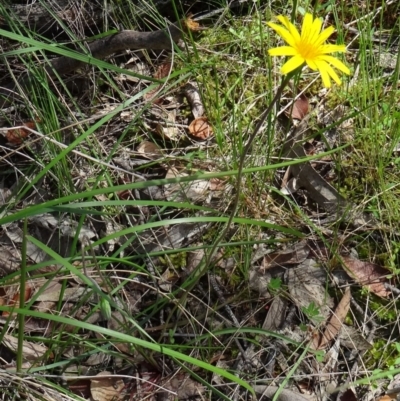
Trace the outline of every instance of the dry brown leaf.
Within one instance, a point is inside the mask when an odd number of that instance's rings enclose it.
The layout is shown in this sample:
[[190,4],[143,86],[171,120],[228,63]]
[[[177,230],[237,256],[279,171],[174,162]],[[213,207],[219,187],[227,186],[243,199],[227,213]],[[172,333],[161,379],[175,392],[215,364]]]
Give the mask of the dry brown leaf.
[[162,153],[160,149],[155,143],[148,141],[142,141],[138,146],[136,150],[140,155],[146,157],[150,159],[158,159],[161,154],[162,156]]
[[201,397],[204,393],[204,388],[197,382],[196,382],[187,375],[183,373],[180,373],[167,380],[163,385],[164,389],[171,393],[176,393],[176,396],[170,399],[185,400],[194,397]]
[[397,395],[398,394],[388,394],[384,395],[376,401],[389,401],[396,400],[396,401],[398,400]]
[[[40,358],[44,356],[48,351],[48,347],[24,340],[23,343],[23,347],[22,352],[24,361],[35,361]],[[10,335],[5,334],[2,340],[2,344],[11,350],[16,353],[19,352],[18,339]]]
[[201,27],[199,23],[195,21],[189,16],[188,17],[182,20],[183,24],[186,28],[188,31],[197,32],[206,29],[205,27]]
[[386,391],[386,394],[381,398],[377,401],[382,401],[399,400],[400,398],[400,375],[395,375],[391,381]]
[[389,289],[385,288],[384,284],[389,282],[386,276],[389,274],[389,271],[379,265],[370,262],[366,262],[353,258],[349,256],[342,256],[346,271],[362,286],[367,287],[370,291],[379,296],[383,298],[387,298],[391,293]]
[[341,345],[347,348],[356,350],[361,351],[370,349],[372,346],[363,336],[361,332],[358,328],[351,326],[343,325],[338,337],[341,341]]
[[295,101],[292,108],[291,109],[291,115],[292,119],[302,120],[308,113],[309,109],[309,103],[308,98],[304,95],[306,94],[301,94]]
[[[183,202],[190,201],[194,203],[204,201],[209,193],[209,181],[203,180],[196,180],[191,182],[185,183],[180,183],[166,184],[164,187],[164,195],[167,200],[172,201],[181,201]],[[172,168],[167,171],[166,178],[186,177],[188,174],[180,172],[174,168]]]
[[162,137],[172,141],[179,141],[183,135],[179,128],[175,125],[177,112],[175,109],[169,111],[165,111],[162,116],[165,123],[157,123],[155,127],[156,132]]
[[226,185],[226,181],[218,178],[212,178],[208,181],[210,181],[210,183],[209,187],[210,191],[225,191],[227,186]]
[[[8,298],[7,306],[18,308],[19,306],[20,299],[20,295],[19,291],[15,291],[12,296]],[[31,298],[32,292],[32,290],[31,283],[27,282],[25,288],[25,293],[24,297],[25,301],[27,301]],[[6,311],[3,311],[2,316],[5,317],[10,315],[10,312]],[[13,285],[12,287],[8,287],[11,289],[12,288],[16,289]],[[10,293],[7,294],[10,296]]]
[[90,386],[92,397],[94,401],[113,401],[122,400],[125,396],[121,393],[125,386],[123,380],[120,378],[115,378],[111,372],[103,371],[98,374],[95,378],[91,379],[91,386]]
[[12,246],[8,246],[2,245],[4,246],[0,246],[0,268],[1,274],[7,273],[8,274],[17,271],[20,267],[21,255],[19,250]]
[[319,315],[311,319],[313,321],[317,324],[322,324],[327,321],[331,313],[334,303],[334,301],[326,290],[326,271],[315,261],[311,259],[307,259],[297,268],[288,269],[286,273],[286,279],[290,295],[293,301],[299,309],[307,309],[312,303],[318,309]]
[[[153,76],[156,79],[162,79],[166,77],[170,74],[172,64],[168,61],[165,62],[159,65]],[[157,97],[157,95],[153,100],[152,98],[159,92],[163,85],[159,85],[144,94],[144,100],[148,100],[152,99],[154,103],[159,103],[163,100],[162,99]]]
[[281,328],[281,327],[284,322],[286,315],[286,309],[288,304],[288,300],[280,296],[276,296],[272,302],[268,310],[268,314],[267,315],[262,326],[262,329],[274,332]]
[[205,253],[204,249],[196,249],[198,250],[192,251],[187,253],[187,259],[186,268],[184,271],[183,275],[185,276],[189,276],[200,264],[205,256]]
[[285,110],[285,115],[295,120],[301,121],[309,112],[309,103],[308,99],[304,93],[303,93],[299,95],[299,96],[289,108]]
[[29,129],[22,128],[17,128],[8,130],[6,136],[8,142],[14,145],[20,145],[23,141],[24,139],[28,137],[30,133],[30,129],[37,129],[36,128],[36,122],[30,122],[24,123],[23,126],[29,128]]
[[332,339],[333,340],[337,335],[340,331],[342,327],[343,322],[348,312],[350,307],[350,303],[351,295],[350,287],[347,287],[343,296],[341,300],[337,306],[333,314],[330,318],[323,333],[319,336],[314,339],[312,346],[313,349],[322,349],[326,347]]
[[293,247],[275,252],[270,253],[265,255],[262,262],[261,267],[262,269],[266,269],[277,266],[290,265],[294,264],[296,265],[301,263],[309,256],[310,250],[307,244],[307,241],[303,241],[296,243]]
[[205,140],[209,138],[209,137],[213,135],[213,130],[206,117],[199,117],[192,121],[190,125],[189,126],[189,130],[190,134],[200,140]]
[[156,79],[162,79],[168,76],[169,75],[171,70],[172,64],[170,61],[167,61],[159,65],[156,71],[153,76]]

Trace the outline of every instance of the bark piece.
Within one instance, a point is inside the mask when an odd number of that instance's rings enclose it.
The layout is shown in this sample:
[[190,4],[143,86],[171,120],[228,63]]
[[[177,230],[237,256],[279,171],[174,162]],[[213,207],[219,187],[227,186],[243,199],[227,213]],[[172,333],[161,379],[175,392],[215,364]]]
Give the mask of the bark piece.
[[197,84],[193,83],[187,83],[183,89],[186,97],[191,107],[192,113],[195,119],[196,119],[203,116],[204,112],[204,108],[199,91]]

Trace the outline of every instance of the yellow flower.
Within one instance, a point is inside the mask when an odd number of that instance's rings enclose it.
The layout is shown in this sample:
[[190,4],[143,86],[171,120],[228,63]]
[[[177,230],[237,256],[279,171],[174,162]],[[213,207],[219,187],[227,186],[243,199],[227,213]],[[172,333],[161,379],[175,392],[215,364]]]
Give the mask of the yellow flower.
[[284,74],[288,74],[305,63],[314,71],[318,70],[321,75],[323,83],[326,87],[331,87],[330,76],[339,86],[342,82],[331,65],[346,74],[350,74],[349,68],[333,56],[327,55],[330,53],[347,51],[344,45],[323,44],[332,34],[336,30],[331,26],[321,32],[322,24],[321,20],[317,18],[313,20],[313,16],[307,12],[303,21],[301,36],[295,27],[286,16],[278,16],[277,18],[283,25],[283,26],[270,22],[266,24],[273,29],[286,41],[289,46],[284,46],[270,49],[268,53],[272,56],[292,56],[283,66],[280,71]]

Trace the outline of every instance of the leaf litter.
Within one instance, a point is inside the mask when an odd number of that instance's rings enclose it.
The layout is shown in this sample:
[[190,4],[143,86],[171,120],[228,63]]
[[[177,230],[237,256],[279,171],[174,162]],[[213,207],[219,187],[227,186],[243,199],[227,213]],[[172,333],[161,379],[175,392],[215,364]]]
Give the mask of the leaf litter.
[[[388,272],[379,265],[361,261],[344,253],[340,256],[348,276],[344,293],[338,290],[334,275],[326,264],[338,256],[310,239],[282,248],[272,246],[257,255],[254,249],[250,285],[260,296],[265,317],[263,329],[278,334],[281,343],[270,343],[276,350],[276,356],[268,356],[268,362],[259,359],[257,375],[265,375],[264,366],[270,364],[276,380],[289,368],[292,341],[306,342],[315,350],[329,349],[325,362],[326,372],[331,373],[340,361],[340,353],[334,353],[335,346],[364,350],[372,346],[355,327],[344,324],[350,308],[350,281],[385,299],[392,295],[386,288]],[[69,257],[68,247],[60,246],[74,240],[108,238],[103,247],[96,248],[96,253],[110,254],[122,248],[121,255],[130,254],[136,270],[142,268],[138,261],[143,261],[150,274],[131,273],[117,264],[106,265],[103,273],[115,288],[121,286],[123,295],[118,302],[139,315],[152,305],[179,290],[183,280],[199,269],[206,257],[207,235],[211,225],[187,223],[143,230],[137,234],[127,233],[120,235],[120,231],[147,221],[145,206],[134,206],[128,212],[89,220],[82,225],[57,213],[47,213],[29,218],[30,233],[64,257]],[[191,176],[193,171],[170,150],[181,145],[191,135],[199,142],[213,137],[212,123],[205,114],[199,87],[193,81],[184,86],[179,96],[164,96],[162,84],[145,95],[144,99],[152,103],[147,118],[143,122],[143,130],[151,134],[132,151],[130,145],[125,147],[128,157],[118,159],[126,173],[115,178],[116,183],[128,184],[134,181],[126,172],[135,172],[140,165],[143,170],[143,182],[148,178],[177,178]],[[82,281],[76,279],[35,245],[30,243],[27,256],[30,264],[38,264],[50,274],[48,280],[32,278],[28,283],[26,302],[32,301],[33,310],[69,316],[84,321],[105,326],[113,330],[137,334],[137,329],[119,310],[114,310],[109,322],[93,311],[94,297]],[[234,189],[226,181],[195,180],[188,184],[169,184],[140,191],[118,192],[117,199],[176,201],[225,207]],[[172,393],[180,399],[204,395],[204,387],[184,374],[179,374],[170,380],[159,380],[158,375],[169,364],[149,364],[146,353],[133,349],[129,344],[114,342],[113,347],[120,355],[123,362],[116,357],[113,361],[116,370],[124,371],[126,361],[137,363],[141,376],[150,378],[145,394],[150,396],[164,387],[158,399],[169,399]],[[307,198],[330,217],[344,217],[355,223],[354,214],[347,211],[355,209],[320,173],[316,163],[304,163],[290,168],[287,174],[296,180],[287,193],[294,196],[305,189]],[[213,309],[201,304],[205,295],[202,288],[187,303],[187,316],[175,315],[151,317],[144,325],[144,332],[159,333],[176,341],[193,332],[188,327],[198,318],[205,331],[218,327],[231,327],[227,319],[208,318]],[[100,400],[117,399],[126,393],[127,384],[111,372],[99,370],[107,363],[106,353],[100,352],[79,360],[79,364],[71,367],[82,372],[96,367],[96,378],[90,379],[89,387],[92,399]],[[294,103],[290,117],[305,122],[293,131],[286,144],[286,157],[295,158],[306,156],[318,149],[311,139],[305,147],[303,143],[308,133],[309,101],[304,94]],[[8,275],[20,269],[23,235],[20,225],[3,227],[0,251],[0,265]],[[33,345],[26,341],[23,346],[24,359],[30,363],[47,353],[47,348],[38,342]],[[211,357],[226,369],[232,369],[237,360],[225,349],[226,354],[219,350]],[[158,79],[167,78],[175,67],[167,57],[158,65],[153,76]],[[183,252],[183,262],[171,256],[153,256],[164,251],[179,251],[193,244],[201,248],[199,252]],[[87,353],[92,349],[84,344],[69,346],[62,355],[72,358]],[[282,391],[279,401],[306,399],[291,387]],[[15,289],[3,295],[4,305],[18,305],[19,294]],[[21,146],[26,129],[14,133],[10,127],[9,142]],[[39,319],[25,323],[25,332],[36,334],[42,330]],[[274,396],[279,387],[255,385],[256,393]],[[133,58],[126,63],[149,75],[147,64]],[[134,121],[135,112],[126,110],[115,119],[124,123]],[[118,79],[122,85],[144,84],[144,82],[127,75]],[[181,114],[182,104],[182,95],[189,102],[191,117]],[[327,133],[326,139],[332,147],[337,143],[337,131]],[[7,188],[1,192],[0,204],[6,204],[12,195]],[[307,374],[316,374],[316,367],[302,363],[300,367]],[[115,109],[104,96],[103,116]],[[17,353],[15,340],[6,337],[4,345]],[[109,341],[95,333],[78,333],[83,337]],[[249,301],[245,308],[236,307],[235,313],[245,316],[246,309],[254,307]],[[293,379],[302,391],[313,389],[297,379]],[[141,394],[130,380],[130,397]],[[234,274],[236,267],[232,257],[226,275]],[[223,291],[229,292],[229,279],[222,278],[217,281],[226,285]],[[190,143],[197,150],[208,149],[194,140]],[[376,223],[362,215],[358,223]],[[110,200],[105,194],[94,197],[100,201]],[[64,332],[75,332],[77,328],[64,326]],[[75,259],[74,266],[81,269],[83,264]],[[224,252],[218,252],[218,258],[228,258]],[[281,361],[275,363],[279,356],[286,360],[286,365]],[[213,169],[210,160],[205,169]],[[91,277],[96,273],[93,269],[88,271]],[[79,302],[86,294],[85,303]],[[172,163],[166,160],[171,156]]]

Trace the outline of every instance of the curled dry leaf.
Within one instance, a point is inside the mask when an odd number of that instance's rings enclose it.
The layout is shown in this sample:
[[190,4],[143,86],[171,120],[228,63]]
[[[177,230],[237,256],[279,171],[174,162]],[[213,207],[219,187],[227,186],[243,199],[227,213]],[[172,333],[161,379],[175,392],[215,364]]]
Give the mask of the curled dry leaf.
[[342,328],[343,322],[349,310],[350,306],[350,302],[351,296],[350,287],[347,287],[343,296],[329,320],[323,333],[319,336],[314,339],[312,346],[313,349],[322,349],[326,347],[338,334]]
[[201,31],[207,29],[205,28],[200,26],[200,24],[192,19],[191,16],[188,16],[188,17],[182,20],[183,25],[188,31],[195,32]]
[[138,145],[137,150],[137,152],[141,155],[145,157],[153,160],[154,159],[158,159],[162,154],[161,150],[160,149],[155,143],[148,141],[143,141]]
[[366,262],[353,258],[349,256],[343,256],[342,258],[346,271],[362,286],[367,287],[370,291],[379,296],[383,298],[387,298],[391,292],[385,287],[385,283],[389,283],[387,276],[389,273],[389,271],[379,265],[370,262]]
[[295,101],[293,105],[289,110],[292,119],[301,120],[308,114],[309,108],[309,103],[308,98],[304,95],[306,94],[301,94]]
[[[19,286],[17,291],[13,291],[17,288],[14,285],[7,288],[9,289],[7,296],[8,294],[7,306],[15,307],[18,308],[19,306],[20,297]],[[24,300],[27,301],[31,298],[32,292],[32,290],[31,283],[27,282],[25,288]],[[2,316],[5,317],[10,315],[10,312],[6,311],[3,311]]]
[[288,195],[296,193],[301,187],[300,184],[299,180],[296,178],[294,177],[284,182],[283,180],[281,185],[282,189],[281,190],[284,195]]
[[154,78],[158,79],[162,79],[167,77],[170,73],[172,67],[172,63],[170,61],[166,61],[159,65],[156,71],[153,76]]
[[17,128],[8,130],[6,134],[6,138],[9,143],[15,145],[20,145],[23,141],[25,139],[29,136],[30,132],[30,129],[36,129],[36,122],[31,121],[23,124],[24,128],[25,127],[29,129],[21,128]]
[[[172,70],[172,64],[170,61],[166,61],[159,65],[153,76],[156,79],[161,79],[165,78],[169,75]],[[153,98],[162,87],[162,85],[159,85],[144,94],[144,98],[145,100],[149,100]],[[153,99],[155,103],[158,103],[162,100],[157,98]]]
[[155,128],[157,133],[162,137],[172,141],[179,141],[182,135],[179,129],[176,125],[176,116],[177,112],[174,108],[174,110],[166,111],[163,116],[165,123],[157,123]]
[[190,125],[189,126],[189,130],[190,134],[200,140],[205,140],[214,134],[213,133],[212,127],[209,123],[207,118],[205,117],[199,117],[192,121]]
[[125,386],[122,379],[113,377],[112,372],[103,371],[98,374],[95,378],[91,379],[91,386],[90,386],[92,397],[94,401],[113,401],[122,400],[123,398],[122,390],[123,390]]

